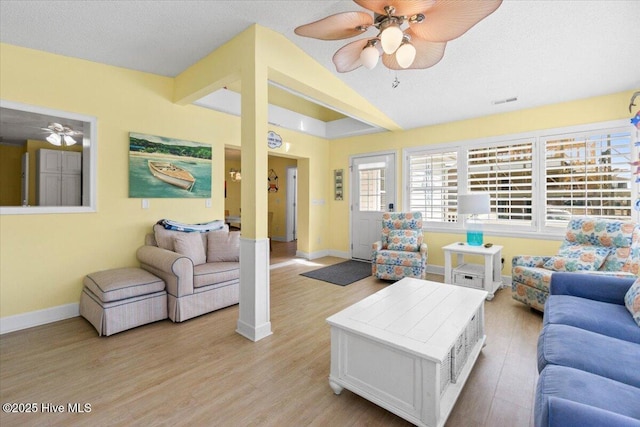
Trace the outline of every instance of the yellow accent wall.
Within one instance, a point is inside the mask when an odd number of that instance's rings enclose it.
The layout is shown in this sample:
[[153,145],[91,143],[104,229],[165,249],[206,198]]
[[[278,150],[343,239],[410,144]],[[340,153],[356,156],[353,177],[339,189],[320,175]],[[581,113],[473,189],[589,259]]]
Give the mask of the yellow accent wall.
[[[395,150],[398,159],[397,180],[398,210],[402,209],[402,156],[404,148],[462,141],[507,134],[515,134],[530,131],[631,118],[628,110],[629,100],[634,90],[624,92],[507,113],[420,128],[401,132],[389,132],[331,141],[331,147],[329,168],[324,175],[326,180],[331,180],[332,169],[344,169],[348,172],[350,156],[380,151]],[[556,240],[526,239],[495,236],[485,233],[485,241],[504,246],[503,255],[505,262],[502,275],[510,275],[512,256],[521,254],[542,255],[556,253],[560,243]],[[330,201],[330,221],[332,230],[330,248],[340,251],[349,251],[349,227],[350,173],[345,174],[345,201]],[[465,236],[461,233],[425,232],[425,240],[429,247],[428,265],[444,266],[444,259],[441,247],[453,242],[464,240]]]
[[232,168],[241,172],[241,161],[226,161],[225,166],[226,194],[225,205],[225,209],[229,211],[229,214],[233,216],[239,216],[241,213],[240,209],[241,185],[241,181],[232,181],[229,172]]
[[[7,100],[97,117],[97,212],[86,214],[57,214],[1,215],[0,220],[0,318],[78,302],[84,276],[92,271],[138,265],[134,255],[154,223],[163,217],[185,222],[200,222],[223,218],[225,208],[224,181],[229,179],[224,156],[224,146],[240,148],[240,118],[191,105],[174,104],[175,80],[164,77],[0,43],[0,98]],[[131,131],[212,144],[212,208],[206,208],[204,199],[149,199],[149,209],[141,209],[141,200],[128,198],[128,136]],[[329,144],[326,140],[275,127],[287,145],[268,153],[296,158],[306,166],[301,172],[310,187],[301,192],[307,200],[325,198],[322,173],[329,160]],[[297,246],[302,252],[311,253],[328,249],[328,243],[319,238],[328,218],[328,208],[324,206],[299,206],[300,234]],[[237,52],[229,52],[219,60],[231,63],[237,59]],[[266,185],[266,170],[260,181],[260,188]],[[267,144],[266,131],[261,143]],[[262,194],[267,204],[266,189]]]
[[25,152],[25,148],[21,146],[10,145],[4,144],[0,144],[0,206],[22,206],[21,195],[21,172],[22,156]]
[[[98,212],[87,214],[59,214],[3,215],[0,219],[0,317],[78,302],[84,275],[97,270],[137,265],[134,252],[143,242],[144,235],[159,218],[170,218],[187,222],[200,222],[223,217],[224,206],[223,183],[224,145],[239,141],[239,119],[194,106],[178,106],[173,103],[173,79],[2,44],[0,48],[0,95],[2,99],[78,113],[97,117]],[[128,199],[128,133],[134,131],[207,143],[213,146],[212,208],[206,208],[204,199],[150,199],[150,209],[141,209],[141,199]]]
[[[297,160],[292,158],[287,158],[270,155],[268,158],[268,170],[273,169],[278,177],[279,188],[277,192],[267,192],[267,181],[266,176],[264,182],[264,190],[268,196],[268,212],[273,212],[273,221],[271,229],[271,235],[279,240],[285,239],[286,221],[287,168],[297,166]],[[228,160],[226,163],[227,183],[227,195],[225,201],[225,207],[232,216],[240,215],[241,182],[231,180],[229,176],[229,171],[232,167],[237,170],[242,170],[242,165],[240,161]]]
[[[97,117],[97,198],[98,212],[86,214],[54,214],[4,215],[0,217],[0,318],[78,302],[84,275],[97,270],[137,265],[134,252],[142,244],[144,235],[159,218],[169,218],[186,222],[201,222],[224,217],[224,181],[229,179],[224,157],[224,146],[240,147],[241,125],[239,118],[191,105],[190,100],[218,85],[236,80],[241,75],[235,39],[203,60],[207,66],[191,68],[175,79],[124,69],[0,43],[0,98]],[[394,149],[399,154],[398,191],[401,184],[402,148],[623,118],[628,118],[628,92],[402,132],[398,131],[333,141],[301,134],[290,130],[274,128],[283,138],[283,146],[266,154],[295,159],[298,167],[298,185],[299,251],[309,254],[330,250],[348,252],[349,234],[349,175],[345,177],[345,202],[337,202],[332,199],[332,169],[348,169],[349,155]],[[150,199],[150,209],[142,209],[140,199],[128,199],[128,135],[131,131],[201,142],[212,146],[212,208],[206,208],[204,199]],[[258,62],[270,60],[267,70],[268,78],[390,129],[398,128],[378,111],[367,107],[368,103],[279,34],[258,28],[252,33],[262,49],[253,59]],[[505,245],[505,259],[525,251],[533,254],[553,253],[559,242],[490,237],[494,243]],[[455,234],[427,233],[426,240],[430,247],[429,264],[444,265],[440,247],[463,236]],[[260,174],[260,188],[266,184],[266,175]],[[267,194],[262,203],[268,204]]]
[[[268,192],[268,211],[273,213],[273,220],[271,226],[271,236],[279,240],[284,240],[286,233],[286,218],[287,196],[288,187],[287,186],[287,169],[293,167],[297,167],[297,160],[289,158],[269,156],[268,163],[269,170],[273,169],[278,177],[278,192]],[[265,180],[265,192],[267,188],[268,184]]]

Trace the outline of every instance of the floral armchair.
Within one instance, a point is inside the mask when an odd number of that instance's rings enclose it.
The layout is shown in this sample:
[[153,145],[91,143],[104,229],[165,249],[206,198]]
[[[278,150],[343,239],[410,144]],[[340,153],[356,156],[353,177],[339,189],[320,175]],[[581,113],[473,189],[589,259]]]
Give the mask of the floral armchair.
[[422,279],[426,278],[427,245],[423,242],[422,217],[421,212],[413,212],[409,213],[383,213],[382,222],[382,233],[381,240],[374,243],[372,249],[372,275],[382,280],[398,280],[404,277],[413,277]]
[[549,285],[553,271],[561,271],[629,277],[639,276],[640,270],[640,225],[632,221],[625,221],[579,217],[570,220],[567,226],[566,235],[557,255],[553,256],[533,256],[523,255],[515,256],[512,261],[512,297],[516,300],[528,305],[537,310],[544,311],[544,305],[549,294]]

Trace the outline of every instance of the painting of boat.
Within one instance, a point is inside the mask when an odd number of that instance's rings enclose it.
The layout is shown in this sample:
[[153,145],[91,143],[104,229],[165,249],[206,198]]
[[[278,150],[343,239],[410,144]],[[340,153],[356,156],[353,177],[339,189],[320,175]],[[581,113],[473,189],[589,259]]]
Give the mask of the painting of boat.
[[189,191],[192,189],[196,181],[190,172],[175,165],[169,162],[148,160],[148,166],[152,175],[162,181],[167,183]]

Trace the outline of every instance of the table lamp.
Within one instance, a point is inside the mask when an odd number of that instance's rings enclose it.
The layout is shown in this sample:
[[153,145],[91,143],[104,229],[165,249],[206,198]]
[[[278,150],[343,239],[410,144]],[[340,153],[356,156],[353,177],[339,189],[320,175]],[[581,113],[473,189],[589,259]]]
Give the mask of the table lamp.
[[464,225],[467,235],[467,244],[474,246],[481,246],[483,243],[483,235],[482,224],[477,215],[490,213],[490,195],[487,193],[471,193],[473,194],[459,195],[458,198],[458,215],[469,215],[465,221]]

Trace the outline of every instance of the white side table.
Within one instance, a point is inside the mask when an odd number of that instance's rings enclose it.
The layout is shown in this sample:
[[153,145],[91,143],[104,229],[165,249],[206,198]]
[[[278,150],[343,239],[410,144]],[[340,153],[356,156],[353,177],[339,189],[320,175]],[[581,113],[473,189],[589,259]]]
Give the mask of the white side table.
[[498,245],[494,245],[488,248],[484,246],[471,246],[465,243],[453,243],[443,247],[445,262],[445,283],[458,285],[461,283],[454,283],[452,261],[452,255],[457,254],[457,266],[464,264],[464,255],[479,255],[484,257],[484,274],[482,282],[482,289],[488,292],[487,300],[493,299],[495,293],[502,285],[501,272],[502,266],[501,257],[501,253],[503,246]]

